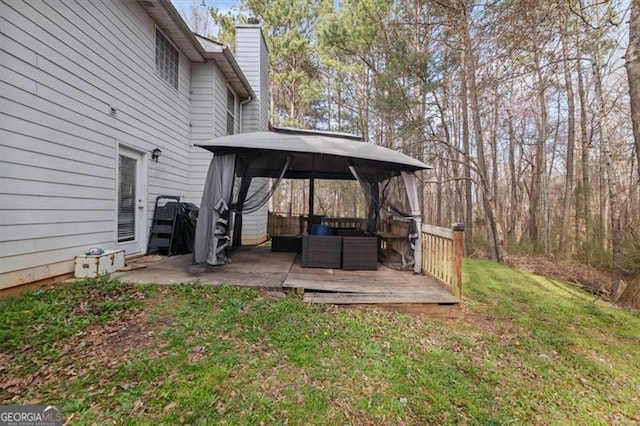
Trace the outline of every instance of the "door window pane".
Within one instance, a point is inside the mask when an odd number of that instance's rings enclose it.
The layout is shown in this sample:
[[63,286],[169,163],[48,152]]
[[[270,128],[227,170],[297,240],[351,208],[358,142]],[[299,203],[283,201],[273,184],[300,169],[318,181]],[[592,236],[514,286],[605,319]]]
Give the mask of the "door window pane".
[[118,242],[125,242],[135,240],[136,177],[137,177],[137,163],[136,159],[121,155],[119,157],[119,180],[118,203],[118,225],[117,232]]

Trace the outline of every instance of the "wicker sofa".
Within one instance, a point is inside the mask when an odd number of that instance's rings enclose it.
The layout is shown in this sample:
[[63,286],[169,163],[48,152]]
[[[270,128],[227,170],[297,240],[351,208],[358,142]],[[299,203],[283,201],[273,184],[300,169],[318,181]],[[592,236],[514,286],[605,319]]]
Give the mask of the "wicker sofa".
[[318,235],[303,235],[302,240],[301,267],[326,268],[350,270],[376,270],[378,261],[377,256],[377,238],[370,236],[340,236]]
[[370,236],[344,236],[342,243],[342,269],[349,270],[376,270],[378,262],[377,253],[377,238]]
[[338,236],[324,235],[303,235],[302,240],[302,246],[301,267],[326,268],[341,269],[342,237]]

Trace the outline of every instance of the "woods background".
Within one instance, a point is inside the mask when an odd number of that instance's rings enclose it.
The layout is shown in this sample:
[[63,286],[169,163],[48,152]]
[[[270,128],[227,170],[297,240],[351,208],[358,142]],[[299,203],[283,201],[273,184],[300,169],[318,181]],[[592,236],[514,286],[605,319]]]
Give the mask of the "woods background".
[[[545,256],[554,259],[570,259],[611,271],[611,295],[619,297],[621,278],[631,283],[640,273],[640,99],[630,99],[630,86],[639,97],[640,0],[475,1],[459,0],[342,0],[239,0],[236,6],[222,11],[193,1],[182,11],[193,30],[233,46],[234,24],[258,16],[270,50],[271,124],[360,134],[370,142],[402,151],[434,167],[421,175],[425,223],[447,226],[459,221],[466,222],[466,255],[485,255],[500,262],[505,253]],[[334,216],[363,216],[365,203],[355,182],[317,182],[316,187],[317,211]],[[307,182],[290,181],[283,184],[274,200],[274,211],[293,214],[305,213]]]

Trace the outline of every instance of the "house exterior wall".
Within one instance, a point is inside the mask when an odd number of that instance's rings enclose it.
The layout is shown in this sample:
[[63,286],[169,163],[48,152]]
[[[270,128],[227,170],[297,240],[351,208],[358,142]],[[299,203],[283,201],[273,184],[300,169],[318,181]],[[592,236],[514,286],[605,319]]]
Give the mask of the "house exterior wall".
[[[115,0],[100,2],[66,0],[54,2],[0,0],[0,289],[73,272],[73,258],[95,246],[106,250],[123,248],[117,241],[118,155],[126,150],[139,154],[142,171],[143,200],[138,204],[145,221],[138,252],[145,250],[157,195],[176,195],[187,201],[200,205],[204,182],[212,154],[194,145],[226,134],[227,79],[215,62],[193,63],[179,50],[178,89],[174,88],[155,73],[155,45],[156,21],[134,0]],[[252,235],[244,244],[261,243],[266,237],[266,211],[249,220]],[[266,130],[266,114],[254,124],[241,124],[242,112],[237,95],[235,132]],[[155,147],[163,151],[157,162],[150,158]],[[266,86],[252,84],[264,95]],[[263,85],[264,74],[257,77]],[[255,66],[245,60],[245,67]]]
[[[236,26],[236,59],[257,97],[243,107],[241,123],[243,133],[267,131],[269,126],[268,117],[269,104],[268,89],[269,68],[268,63],[268,50],[261,29],[260,25],[250,24],[244,24]],[[267,215],[268,206],[266,205],[257,211],[243,216],[242,243],[246,245],[259,244],[267,239]],[[262,186],[263,182],[259,181],[252,184],[253,188]]]
[[[193,160],[189,125],[193,112],[190,102],[191,80],[191,64],[181,53],[179,59],[179,80],[177,91],[155,74],[155,23],[136,1],[87,2],[83,1],[61,1],[54,4],[37,1],[0,1],[0,289],[73,271],[73,257],[95,246],[110,249],[117,249],[116,183],[118,150],[123,146],[142,153],[147,196],[143,206],[149,227],[156,195],[184,195],[190,194],[190,167]],[[158,163],[150,160],[150,152],[157,147],[163,151]],[[115,108],[115,117],[109,114]]]
[[203,189],[208,167],[212,157],[211,153],[201,148],[195,146],[195,144],[207,142],[216,136],[217,127],[214,123],[219,107],[216,101],[216,67],[213,62],[192,64],[191,126],[190,168],[189,191],[186,201],[199,205],[201,200]]
[[[208,151],[195,145],[210,141],[211,139],[227,135],[226,123],[227,113],[227,91],[229,87],[223,73],[213,61],[202,64],[192,64],[191,127],[191,153],[190,184],[189,193],[185,200],[200,205],[208,168],[213,155]],[[239,133],[241,129],[239,119],[239,103],[236,95],[236,120],[233,133]]]

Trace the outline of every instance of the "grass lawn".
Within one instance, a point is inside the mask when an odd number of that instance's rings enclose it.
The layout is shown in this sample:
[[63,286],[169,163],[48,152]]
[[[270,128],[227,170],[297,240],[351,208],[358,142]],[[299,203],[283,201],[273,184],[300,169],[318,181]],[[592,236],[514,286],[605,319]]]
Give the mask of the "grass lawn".
[[396,313],[305,304],[295,294],[276,299],[251,289],[186,285],[167,287],[125,285],[108,279],[88,280],[0,301],[0,404],[62,404],[65,421],[81,424],[127,423],[134,424],[463,424],[637,424],[640,420],[640,315],[608,306],[575,289],[553,281],[484,261],[470,260],[465,263],[465,317],[458,321],[440,321]]

